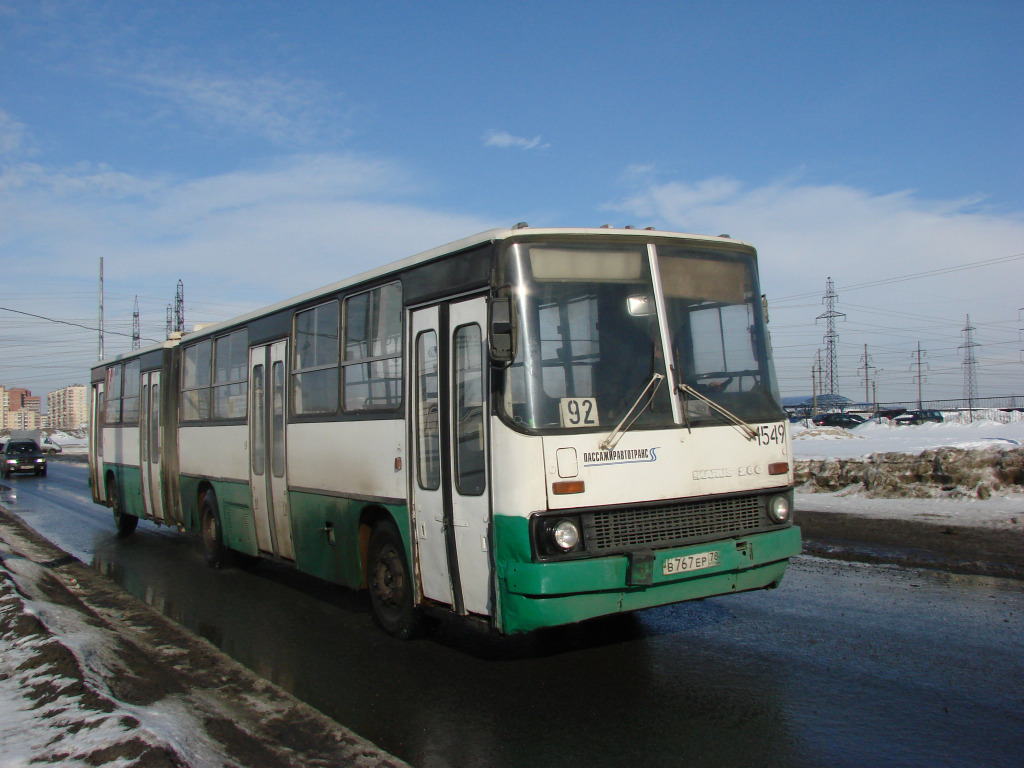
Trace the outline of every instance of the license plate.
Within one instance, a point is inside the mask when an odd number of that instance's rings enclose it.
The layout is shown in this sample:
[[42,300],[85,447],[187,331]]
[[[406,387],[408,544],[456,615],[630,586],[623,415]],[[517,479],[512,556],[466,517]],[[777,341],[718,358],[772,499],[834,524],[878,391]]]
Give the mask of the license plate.
[[664,561],[662,569],[663,575],[673,575],[706,569],[718,565],[720,561],[720,553],[716,550],[669,558]]

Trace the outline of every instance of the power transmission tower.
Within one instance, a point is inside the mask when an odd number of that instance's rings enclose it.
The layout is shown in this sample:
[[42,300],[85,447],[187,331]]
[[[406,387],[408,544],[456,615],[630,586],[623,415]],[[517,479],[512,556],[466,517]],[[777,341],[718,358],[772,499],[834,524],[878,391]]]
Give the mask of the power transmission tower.
[[[1024,323],[1024,308],[1020,308],[1018,311],[1018,321]],[[1024,342],[1024,325],[1019,332],[1019,338]],[[1024,347],[1019,351],[1021,362],[1024,362]]]
[[838,395],[837,339],[838,335],[835,329],[835,320],[840,317],[845,318],[845,314],[835,311],[835,304],[838,298],[834,289],[834,285],[831,277],[828,277],[826,287],[826,293],[822,300],[826,307],[826,311],[815,320],[826,319],[826,332],[825,336],[828,379],[828,395]]
[[132,342],[132,350],[139,350],[141,346],[140,314],[139,305],[139,299],[137,294],[134,301],[133,321]]
[[166,334],[165,338],[169,340],[173,331],[173,313],[172,306],[169,304],[166,309]]
[[976,329],[970,323],[969,315],[967,315],[965,327],[962,332],[965,337],[965,343],[957,347],[964,350],[964,359],[962,365],[964,374],[963,395],[968,403],[970,421],[973,421],[973,404],[977,396],[977,362],[974,349],[979,346],[973,339],[973,333]]
[[922,409],[922,385],[926,380],[924,374],[927,364],[922,362],[922,357],[927,356],[927,352],[922,352],[920,342],[917,343],[916,362],[911,362],[911,369],[916,369],[916,373],[914,373],[912,378],[915,379],[918,386],[918,409]]
[[180,333],[184,333],[185,328],[184,307],[184,293],[183,282],[179,279],[177,286],[177,290],[175,304],[175,326],[174,330]]

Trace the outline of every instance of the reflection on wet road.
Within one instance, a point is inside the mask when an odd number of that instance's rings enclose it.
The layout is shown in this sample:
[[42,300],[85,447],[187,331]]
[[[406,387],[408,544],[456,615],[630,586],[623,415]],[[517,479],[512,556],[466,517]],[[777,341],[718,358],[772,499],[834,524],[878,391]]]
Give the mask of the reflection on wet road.
[[209,571],[196,539],[144,523],[130,540],[116,540],[108,510],[89,503],[84,468],[55,462],[47,478],[15,478],[0,501],[31,525],[173,619],[210,640],[244,664],[415,766],[540,766],[707,765],[852,766],[1019,765],[1024,719],[1024,596],[1019,582],[798,558],[779,590],[707,600],[503,640],[443,626],[429,639],[403,644],[375,628],[363,597],[273,565]]

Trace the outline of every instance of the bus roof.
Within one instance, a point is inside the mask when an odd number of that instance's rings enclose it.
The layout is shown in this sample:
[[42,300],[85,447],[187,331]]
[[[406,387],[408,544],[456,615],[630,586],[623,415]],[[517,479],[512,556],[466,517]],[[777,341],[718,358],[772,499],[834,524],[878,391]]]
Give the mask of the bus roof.
[[383,276],[482,245],[528,235],[531,239],[547,237],[581,235],[603,237],[667,238],[722,243],[753,249],[753,245],[726,235],[715,236],[646,229],[601,227],[597,228],[532,228],[523,223],[511,228],[496,228],[454,241],[336,282],[220,322],[201,325],[195,330],[139,350],[123,353],[99,362],[91,368],[97,369],[119,360],[130,359],[155,349],[173,347],[185,339],[192,340],[284,310],[294,305],[302,304],[339,291],[350,286],[372,281]]

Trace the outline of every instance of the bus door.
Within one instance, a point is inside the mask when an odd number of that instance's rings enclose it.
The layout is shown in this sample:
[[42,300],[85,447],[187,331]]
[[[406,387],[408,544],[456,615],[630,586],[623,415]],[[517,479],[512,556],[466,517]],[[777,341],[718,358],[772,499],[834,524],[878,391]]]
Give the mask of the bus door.
[[287,491],[285,425],[285,373],[287,340],[250,348],[250,436],[250,477],[257,542],[260,551],[289,559],[295,559]]
[[161,474],[162,453],[160,395],[160,372],[142,372],[141,402],[139,432],[140,458],[140,469],[144,506],[147,512],[157,521],[164,522],[164,510]]
[[490,580],[490,503],[487,485],[488,451],[485,337],[486,299],[480,297],[444,303],[412,312],[411,322],[412,344],[411,411],[412,447],[411,500],[422,593],[427,598],[450,606],[460,614],[490,615],[492,611]]
[[90,441],[89,460],[90,480],[94,502],[101,503],[106,503],[106,489],[102,474],[103,446],[104,392],[104,383],[98,382],[92,384],[92,392],[89,431]]

